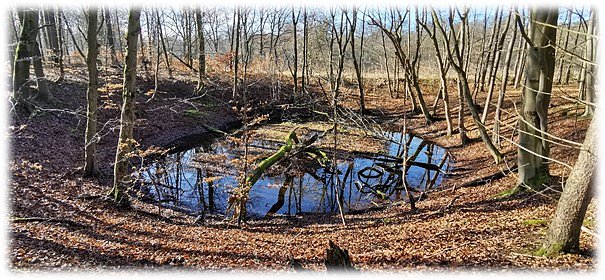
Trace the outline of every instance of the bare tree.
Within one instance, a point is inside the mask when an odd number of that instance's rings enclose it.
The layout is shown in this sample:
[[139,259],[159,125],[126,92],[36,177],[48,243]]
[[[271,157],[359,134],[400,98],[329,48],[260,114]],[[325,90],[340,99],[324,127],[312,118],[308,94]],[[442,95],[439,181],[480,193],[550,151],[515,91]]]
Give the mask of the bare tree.
[[206,64],[205,43],[204,30],[204,26],[202,22],[202,13],[199,7],[195,9],[195,16],[197,28],[198,44],[198,65],[199,63],[198,72],[198,85],[196,91],[198,94],[204,91],[205,86]]
[[347,13],[347,21],[349,22],[351,35],[351,53],[359,90],[360,113],[362,116],[365,112],[365,107],[364,86],[362,74],[363,56],[363,47],[365,28],[365,22],[362,17],[362,29],[360,39],[359,51],[359,55],[356,54],[355,36],[355,32],[357,27],[358,15],[357,17],[358,12],[357,8],[352,8],[352,16],[350,19]]
[[121,111],[120,130],[114,167],[114,178],[113,187],[109,194],[117,204],[127,203],[128,199],[125,195],[125,190],[127,185],[130,180],[128,173],[128,168],[129,160],[128,155],[132,150],[135,142],[133,134],[135,119],[136,76],[138,34],[140,31],[140,19],[141,11],[137,8],[131,8],[129,12],[127,40],[127,51],[125,61],[123,88],[123,92],[122,96],[123,102]]
[[521,33],[529,45],[527,52],[527,68],[525,80],[525,86],[522,92],[522,102],[519,120],[518,177],[518,184],[526,184],[532,187],[538,186],[549,174],[548,169],[549,145],[547,131],[548,117],[547,113],[550,102],[555,60],[555,50],[553,46],[556,41],[556,30],[558,15],[558,7],[532,9],[529,35],[526,34],[520,20],[517,20]]
[[581,91],[583,99],[585,102],[585,111],[583,115],[584,117],[589,116],[590,118],[594,114],[595,94],[595,85],[597,66],[596,68],[597,40],[597,26],[598,28],[597,14],[593,8],[591,11],[591,17],[588,26],[588,31],[586,36],[585,61],[583,62],[584,82]]
[[[450,65],[446,66],[446,61],[444,61],[439,45],[437,38],[436,27],[434,23],[431,29],[417,17],[417,24],[421,25],[423,29],[424,28],[432,42],[434,47],[438,65],[440,75],[441,87],[440,91],[441,95],[440,96],[444,103],[445,116],[447,125],[447,135],[451,136],[453,132],[453,126],[451,118],[449,100],[447,78],[447,72]],[[435,103],[440,99],[438,96]]]
[[490,76],[489,81],[489,86],[485,104],[484,103],[484,108],[481,120],[484,123],[486,123],[487,117],[493,94],[494,88],[495,88],[496,78],[500,63],[502,50],[504,43],[510,24],[512,17],[512,12],[510,12],[507,21],[506,25],[503,32],[499,35],[499,39],[494,47],[494,52],[493,56],[494,58],[493,65]]
[[[508,80],[509,74],[510,65],[514,46],[517,34],[517,26],[518,25],[514,24],[513,30],[513,34],[509,42],[506,55],[502,81],[495,110],[493,132],[493,140],[496,145],[500,146],[500,130],[501,108],[503,104]],[[518,15],[515,15],[515,22],[518,17]]]
[[[436,24],[444,40],[449,47],[447,49],[448,59],[457,74],[459,82],[459,88],[464,96],[476,126],[479,131],[482,140],[497,164],[502,160],[502,156],[498,149],[493,144],[488,135],[486,130],[474,105],[468,83],[467,76],[463,68],[463,59],[464,55],[460,51],[459,42],[460,40],[464,41],[464,37],[459,39],[455,36],[450,36],[453,40],[452,44],[450,44],[447,34],[442,26],[435,10],[431,10],[434,24]],[[460,34],[462,35],[466,33],[468,14],[468,9],[464,9],[463,12],[456,11],[460,19],[461,25],[461,29]],[[454,32],[454,10],[450,10],[449,17],[449,22],[450,32]]]
[[111,14],[109,8],[104,8],[104,16],[106,29],[107,43],[109,48],[111,61],[110,59],[111,66],[112,65],[119,65],[119,63],[116,54],[116,44],[113,31],[113,25],[111,19]]
[[98,11],[96,8],[88,8],[88,30],[87,34],[88,46],[87,64],[88,72],[87,108],[87,117],[85,137],[85,153],[84,176],[95,176],[97,173],[96,154],[97,146],[97,131],[98,85],[97,62],[98,52],[97,33]]
[[545,242],[542,247],[538,252],[539,255],[557,255],[564,252],[571,253],[579,251],[579,240],[581,229],[588,206],[593,196],[593,182],[597,164],[596,137],[597,132],[596,125],[596,118],[593,118],[587,132],[577,160],[569,177],[566,182],[562,193],[558,203],[555,215],[549,227]]

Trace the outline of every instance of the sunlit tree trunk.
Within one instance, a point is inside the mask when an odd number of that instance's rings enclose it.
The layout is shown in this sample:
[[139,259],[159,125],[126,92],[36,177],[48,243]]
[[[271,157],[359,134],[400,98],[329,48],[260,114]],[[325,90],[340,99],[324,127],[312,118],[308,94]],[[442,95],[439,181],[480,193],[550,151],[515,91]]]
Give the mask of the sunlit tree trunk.
[[202,20],[202,14],[200,8],[195,8],[195,16],[197,28],[198,42],[198,61],[199,65],[198,70],[198,85],[196,91],[198,94],[204,91],[205,84],[206,66],[205,43],[204,32]]
[[122,96],[123,102],[121,111],[120,130],[116,154],[114,169],[114,180],[113,187],[109,194],[117,204],[127,203],[128,199],[124,194],[130,179],[128,174],[129,162],[128,154],[132,151],[135,141],[133,136],[133,132],[135,120],[136,75],[137,57],[137,48],[138,34],[140,31],[140,9],[136,8],[131,8],[129,14],[127,40],[127,51],[126,53]]
[[496,82],[497,73],[500,65],[501,57],[502,50],[504,43],[510,24],[512,17],[512,13],[509,13],[506,25],[504,30],[500,36],[498,41],[494,47],[494,55],[493,53],[494,60],[492,64],[492,69],[490,74],[488,91],[481,120],[484,123],[486,123],[493,94]]
[[518,183],[535,187],[540,184],[549,173],[548,168],[549,146],[547,133],[547,115],[554,72],[555,52],[553,45],[556,40],[556,30],[558,15],[558,7],[534,9],[531,13],[531,22],[528,38],[530,42],[527,55],[527,68],[525,80],[525,86],[522,92],[522,101],[519,122],[518,174]]
[[110,13],[109,8],[104,8],[104,14],[106,30],[107,42],[109,48],[111,61],[110,60],[111,65],[117,65],[119,64],[117,59],[116,52],[116,43],[114,38],[113,27]]
[[[500,123],[502,108],[504,101],[505,93],[508,80],[511,61],[514,46],[517,34],[517,26],[515,23],[513,29],[513,34],[509,42],[507,49],[507,51],[503,73],[502,81],[499,93],[494,116],[493,136],[492,139],[494,143],[498,146],[500,146]],[[519,16],[517,15],[515,18]]]
[[540,255],[556,255],[563,252],[570,253],[579,251],[579,241],[581,229],[588,206],[593,195],[593,182],[597,163],[596,138],[597,131],[595,118],[593,118],[580,151],[578,158],[566,183],[557,205],[557,209],[554,217],[549,227],[545,242],[542,248],[539,252]]
[[13,98],[17,104],[22,106],[31,112],[33,109],[33,103],[29,82],[30,76],[31,56],[34,52],[33,47],[34,49],[36,38],[36,32],[35,31],[38,12],[32,9],[18,10],[18,16],[21,23],[21,28],[19,38],[15,52],[13,71]]
[[47,35],[50,47],[52,51],[52,60],[54,63],[58,63],[59,51],[59,45],[56,26],[55,15],[56,14],[55,9],[44,9],[44,15],[45,23],[49,26],[44,30],[47,30]]
[[[488,135],[483,123],[481,122],[479,114],[473,103],[472,96],[468,83],[467,76],[464,70],[464,48],[459,48],[459,42],[464,42],[467,25],[468,9],[466,9],[462,12],[456,12],[459,14],[461,23],[460,38],[452,36],[454,40],[451,45],[453,47],[447,49],[448,58],[458,77],[459,83],[459,89],[467,104],[474,122],[478,130],[482,140],[496,163],[500,163],[502,159],[502,155],[494,145]],[[448,37],[445,30],[442,26],[435,10],[431,10],[433,21],[436,25],[447,45],[450,46]],[[450,32],[454,32],[454,11],[450,9],[449,22]]]
[[355,32],[357,25],[357,9],[353,7],[352,14],[352,20],[347,15],[347,19],[349,22],[352,35],[351,36],[351,53],[359,90],[360,114],[364,115],[365,111],[365,106],[364,87],[362,75],[362,71],[363,45],[363,37],[365,29],[365,22],[362,26],[362,31],[360,39],[360,52],[358,56],[356,53],[355,36]]
[[[441,51],[439,47],[439,43],[436,36],[436,26],[433,24],[432,30],[425,24],[420,21],[420,19],[417,19],[417,24],[420,24],[428,34],[430,39],[432,40],[435,51],[435,56],[436,56],[440,74],[441,87],[440,94],[442,100],[443,98],[445,115],[447,126],[447,135],[451,136],[453,132],[453,126],[451,118],[450,109],[448,90],[447,77],[447,70],[450,66],[446,66]],[[440,99],[438,95],[435,104],[437,104],[438,99]]]
[[87,108],[87,117],[85,137],[85,144],[84,148],[85,152],[84,176],[95,176],[97,172],[96,157],[97,135],[97,111],[98,87],[97,62],[98,51],[97,34],[98,11],[95,7],[88,10],[88,29],[87,33],[88,47],[87,63],[88,73]]
[[234,73],[233,81],[232,96],[232,101],[237,101],[238,95],[238,72],[239,62],[240,28],[240,18],[241,20],[240,12],[240,8],[236,6],[236,11],[234,14],[235,17],[237,17],[236,22],[235,28],[233,34],[234,40],[233,49],[234,47],[233,57],[234,61],[233,65]]
[[585,77],[584,100],[586,102],[584,116],[592,116],[594,112],[595,94],[595,82],[597,75],[597,67],[595,66],[597,50],[597,38],[596,40],[598,23],[597,18],[597,14],[594,9],[591,12],[591,18],[588,27],[588,34],[586,37],[585,59],[590,62],[584,62],[583,66],[585,70]]

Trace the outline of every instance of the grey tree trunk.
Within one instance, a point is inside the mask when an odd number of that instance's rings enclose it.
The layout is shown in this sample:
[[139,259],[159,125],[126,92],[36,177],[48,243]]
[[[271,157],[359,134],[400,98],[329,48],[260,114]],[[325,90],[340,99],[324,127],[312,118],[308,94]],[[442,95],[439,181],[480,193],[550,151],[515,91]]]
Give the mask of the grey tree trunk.
[[298,13],[295,14],[294,8],[292,8],[291,19],[292,17],[293,31],[293,47],[294,57],[292,73],[293,79],[293,92],[295,97],[298,93],[298,54],[297,25],[299,20],[300,14],[300,8],[298,12]]
[[58,35],[58,46],[59,48],[58,61],[60,73],[59,77],[57,81],[58,82],[63,80],[64,78],[65,73],[64,66],[64,59],[63,61],[64,55],[63,51],[64,47],[63,28],[62,23],[62,19],[60,16],[60,10],[56,10],[55,15],[57,20],[57,24],[56,28]]
[[595,65],[596,61],[597,47],[597,41],[595,38],[598,32],[597,31],[598,24],[597,17],[597,13],[593,10],[591,12],[591,18],[589,22],[588,30],[588,34],[586,40],[585,59],[593,63],[584,62],[585,74],[584,79],[585,77],[584,99],[587,103],[585,106],[585,111],[583,116],[591,116],[594,114],[595,94],[595,82],[597,75],[597,68]]
[[234,75],[233,80],[232,99],[234,102],[237,101],[238,96],[238,72],[239,62],[240,28],[240,21],[241,19],[239,7],[236,7],[234,14],[237,18],[236,20],[236,24],[233,31],[234,43],[232,44],[234,48],[233,59],[233,63]]
[[158,9],[156,9],[156,15],[157,23],[156,21],[159,39],[159,40],[162,46],[164,57],[166,63],[167,69],[169,76],[169,78],[173,79],[172,69],[170,63],[169,57],[168,56],[168,52],[165,41],[161,18]]
[[[505,93],[508,80],[509,72],[513,50],[517,34],[517,25],[515,24],[513,28],[513,34],[509,42],[507,49],[507,55],[506,55],[502,81],[495,110],[493,132],[492,139],[494,143],[498,146],[500,146],[500,126],[501,112],[501,108],[504,102]],[[514,16],[518,18],[518,15]]]
[[588,205],[593,195],[593,181],[597,163],[596,144],[597,125],[594,117],[588,130],[578,158],[566,183],[557,205],[557,209],[554,217],[550,225],[545,242],[538,253],[541,255],[553,256],[564,252],[568,253],[577,252],[579,249],[579,239],[582,225]]
[[484,106],[484,108],[481,119],[482,123],[486,123],[490,105],[492,98],[495,86],[497,74],[501,59],[502,50],[504,43],[510,24],[512,17],[512,13],[509,13],[505,29],[500,36],[498,41],[494,47],[494,52],[493,54],[494,60],[492,64],[492,68],[490,72],[489,83],[489,87]]
[[206,67],[205,43],[204,32],[202,21],[202,14],[199,7],[195,9],[195,16],[197,28],[198,44],[198,65],[199,63],[198,72],[198,85],[196,91],[199,94],[203,92],[205,87]]
[[[564,53],[561,57],[559,65],[558,73],[557,84],[561,84],[562,79],[563,75],[563,70],[565,63],[565,55]],[[571,31],[572,14],[572,10],[570,9],[567,14],[566,22],[567,20],[566,28]],[[569,42],[570,32],[566,32],[563,48],[567,50]]]
[[59,63],[59,54],[60,50],[59,41],[58,37],[57,32],[55,17],[56,12],[55,9],[45,9],[44,12],[45,23],[50,26],[46,27],[49,44],[51,49],[53,54],[52,54],[51,58],[54,63]]
[[21,28],[19,38],[15,52],[13,71],[13,98],[16,104],[22,106],[31,113],[34,104],[32,99],[30,85],[30,77],[31,55],[35,44],[37,32],[33,32],[34,28],[35,28],[38,15],[37,11],[32,9],[18,10],[18,16],[21,23]]
[[30,60],[33,65],[38,92],[34,99],[41,101],[47,102],[51,99],[50,94],[43,71],[41,51],[37,40],[39,16],[38,11],[30,10],[19,11],[19,17],[22,24],[22,28],[20,37],[16,52],[17,54],[15,59],[13,81],[13,88],[15,100],[25,106],[26,109],[30,111],[33,109],[34,101],[29,88],[29,78]]
[[[459,89],[467,104],[474,122],[480,134],[482,140],[496,163],[500,163],[502,159],[502,155],[499,151],[493,144],[486,131],[484,124],[481,122],[479,114],[473,103],[472,96],[468,83],[467,76],[464,70],[464,54],[459,46],[459,42],[464,42],[467,25],[468,9],[466,9],[462,12],[459,12],[461,22],[460,35],[461,38],[456,38],[456,36],[451,36],[455,41],[451,44],[454,52],[449,48],[447,48],[448,59],[457,74],[459,82]],[[447,46],[450,46],[448,37],[445,30],[442,26],[435,10],[431,10],[434,24],[436,25],[446,43]],[[454,29],[454,11],[450,10],[449,23],[451,33]]]
[[96,154],[97,146],[97,130],[98,86],[97,61],[98,53],[97,33],[98,17],[98,11],[95,7],[88,10],[88,32],[87,30],[88,48],[87,62],[88,74],[87,107],[87,116],[84,151],[85,155],[84,176],[95,176],[97,173]]
[[124,194],[130,180],[128,173],[129,162],[128,153],[132,151],[134,145],[133,132],[135,120],[136,75],[137,57],[137,47],[138,35],[140,31],[140,17],[141,11],[137,8],[131,8],[129,14],[127,40],[127,49],[125,63],[123,86],[123,102],[121,110],[120,130],[114,167],[114,180],[113,187],[109,194],[117,204],[127,203],[128,199]]
[[109,9],[110,8],[104,8],[104,13],[105,23],[107,35],[107,41],[110,53],[111,62],[110,60],[111,65],[119,65],[118,60],[116,54],[116,45],[115,38],[113,32],[113,27],[111,19],[111,15]]
[[352,35],[351,36],[351,52],[356,76],[358,84],[360,103],[360,113],[362,116],[365,112],[365,100],[364,87],[362,75],[362,69],[363,47],[363,37],[365,29],[365,22],[362,27],[362,31],[360,41],[360,54],[357,56],[355,48],[356,48],[355,41],[355,32],[357,25],[357,9],[353,7],[352,14],[352,20],[349,19],[347,15],[347,19],[349,22]]
[[522,92],[522,102],[519,123],[518,174],[518,183],[527,185],[533,188],[539,186],[549,173],[548,168],[549,146],[547,139],[547,115],[552,87],[555,59],[555,50],[552,45],[556,42],[556,28],[558,16],[558,6],[549,8],[539,8],[532,11],[529,37],[530,41],[527,54],[527,67],[525,81],[525,86]]
[[[36,40],[33,48],[34,54],[33,52],[32,62],[34,70],[38,92],[36,99],[41,101],[46,102],[50,101],[51,95],[48,87],[47,80],[44,74],[43,66],[42,61],[42,54],[40,46]],[[38,28],[38,24],[36,20],[36,28]]]
[[443,57],[440,50],[438,41],[436,35],[436,27],[437,26],[433,25],[432,30],[424,23],[417,19],[417,24],[420,24],[428,34],[433,43],[434,47],[440,74],[441,87],[440,94],[435,100],[435,104],[433,107],[433,113],[435,116],[435,110],[438,99],[443,99],[444,105],[445,116],[447,125],[447,135],[451,136],[453,132],[453,126],[451,117],[448,92],[447,83],[447,71],[449,67],[445,65]]

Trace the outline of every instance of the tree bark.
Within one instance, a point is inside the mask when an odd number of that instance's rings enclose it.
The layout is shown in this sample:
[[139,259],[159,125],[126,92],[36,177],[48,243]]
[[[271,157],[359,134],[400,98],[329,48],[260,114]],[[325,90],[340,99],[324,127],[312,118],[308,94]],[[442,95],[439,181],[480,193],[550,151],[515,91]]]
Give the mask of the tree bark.
[[524,88],[522,92],[522,102],[519,123],[518,176],[518,183],[528,185],[533,188],[539,186],[548,174],[549,144],[547,140],[547,116],[553,79],[555,58],[555,50],[552,45],[556,42],[556,28],[558,16],[558,7],[552,7],[547,9],[536,9],[531,12],[531,21],[529,37],[530,41],[527,56],[527,68]]
[[107,35],[107,40],[110,52],[110,54],[111,62],[110,60],[111,65],[119,65],[118,60],[116,54],[116,45],[114,36],[113,31],[113,27],[110,13],[109,8],[104,8],[104,13],[105,23]]
[[204,30],[202,20],[202,14],[199,7],[195,9],[195,16],[197,28],[198,42],[198,85],[196,91],[197,95],[203,92],[205,87],[206,65],[205,44]]
[[588,34],[586,37],[585,59],[590,62],[584,62],[583,66],[585,70],[585,76],[584,101],[586,101],[585,108],[584,117],[590,116],[591,118],[594,113],[595,95],[595,81],[597,76],[595,63],[597,62],[596,56],[597,52],[597,40],[594,38],[597,34],[597,25],[598,27],[597,14],[594,9],[591,12],[591,18],[588,27]]
[[19,38],[15,52],[13,71],[13,98],[16,104],[22,106],[30,112],[33,110],[33,103],[29,82],[30,76],[31,56],[36,39],[36,32],[32,32],[35,28],[38,15],[36,10],[28,9],[27,10],[18,10],[18,16],[21,23],[21,28]]
[[561,253],[573,253],[579,251],[579,238],[582,225],[588,205],[593,195],[593,181],[597,163],[596,144],[596,137],[597,131],[595,118],[593,118],[580,151],[580,153],[569,178],[568,178],[558,203],[555,215],[550,225],[545,242],[538,254],[552,256]]
[[169,78],[173,78],[172,70],[169,59],[168,52],[165,41],[161,18],[160,17],[159,11],[160,10],[156,9],[156,18],[157,20],[156,25],[158,32],[159,40],[162,46],[164,57],[166,63],[167,69],[169,76]]
[[362,75],[362,71],[363,45],[363,37],[365,29],[365,22],[362,26],[362,31],[360,41],[360,52],[359,56],[356,55],[355,44],[355,32],[357,24],[357,9],[353,7],[352,16],[352,20],[349,19],[347,15],[347,19],[349,22],[352,35],[351,36],[351,53],[359,90],[360,114],[364,116],[365,110],[365,100],[364,87]]
[[[448,58],[458,77],[460,94],[464,97],[481,137],[488,150],[494,159],[495,163],[500,163],[502,159],[502,156],[498,149],[494,146],[488,135],[486,130],[474,105],[466,74],[464,70],[464,54],[459,46],[459,42],[464,42],[467,25],[468,9],[465,9],[462,13],[458,13],[461,18],[460,38],[456,38],[456,36],[452,36],[454,40],[452,44],[454,51],[449,48],[447,50]],[[449,40],[440,22],[439,18],[434,10],[431,10],[434,23],[437,27],[446,43],[449,47]],[[449,23],[451,33],[454,29],[454,11],[450,10]]]
[[[428,28],[428,26],[420,21],[420,19],[417,19],[417,24],[420,24],[428,34],[433,43],[434,47],[440,74],[441,90],[440,89],[441,96],[440,94],[442,100],[443,98],[445,115],[447,126],[447,135],[451,136],[453,132],[453,127],[450,110],[449,99],[447,84],[447,69],[450,66],[446,66],[444,62],[443,57],[439,48],[439,44],[437,40],[436,33],[435,25],[434,24],[432,30]],[[436,104],[440,96],[437,96],[435,104]]]
[[123,102],[121,111],[120,130],[116,154],[114,169],[114,180],[113,187],[109,194],[117,204],[128,203],[125,191],[130,179],[128,174],[129,164],[128,154],[132,151],[134,145],[133,132],[135,120],[136,75],[138,34],[140,31],[140,17],[141,11],[137,8],[131,8],[129,14],[127,40],[127,52],[125,60],[125,64],[123,86],[123,95],[122,93]]
[[87,109],[87,117],[85,137],[85,155],[84,176],[94,176],[97,174],[96,153],[97,139],[96,134],[97,134],[98,82],[97,65],[98,49],[97,36],[98,10],[95,8],[89,8],[88,13],[88,32],[87,30],[88,48],[87,64],[88,72]]
[[486,123],[490,105],[492,98],[495,86],[497,74],[501,59],[501,53],[504,43],[505,38],[509,28],[512,17],[512,13],[509,13],[507,21],[506,26],[499,39],[497,43],[494,47],[494,60],[492,64],[492,69],[490,74],[489,83],[489,87],[483,112],[481,119],[482,123]]
[[[513,50],[517,34],[517,25],[514,25],[513,30],[513,34],[509,42],[507,49],[507,55],[506,55],[502,81],[499,93],[494,116],[493,136],[492,139],[494,143],[498,146],[500,146],[500,126],[501,112],[501,108],[504,102],[505,93],[508,80],[509,72]],[[518,18],[518,15],[514,16]]]
[[56,26],[55,15],[56,14],[55,9],[45,9],[44,12],[45,23],[49,26],[46,28],[47,32],[47,36],[49,41],[49,45],[51,49],[53,54],[51,58],[54,63],[59,63],[59,42],[57,34],[57,30]]

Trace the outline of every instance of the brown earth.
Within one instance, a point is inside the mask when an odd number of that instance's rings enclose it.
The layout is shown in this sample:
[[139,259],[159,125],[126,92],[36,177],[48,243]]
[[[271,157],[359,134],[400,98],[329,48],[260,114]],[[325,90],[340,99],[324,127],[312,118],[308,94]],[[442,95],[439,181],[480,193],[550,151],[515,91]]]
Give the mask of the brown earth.
[[[100,179],[82,178],[79,169],[82,165],[85,122],[85,73],[70,72],[65,82],[50,84],[58,110],[48,110],[30,118],[18,110],[11,112],[10,134],[12,157],[10,164],[10,268],[17,270],[119,269],[132,268],[175,268],[245,270],[290,270],[289,262],[295,258],[307,269],[324,270],[323,261],[329,239],[348,250],[354,266],[363,270],[432,270],[449,271],[453,269],[496,270],[594,270],[596,240],[584,231],[581,236],[581,253],[548,258],[533,256],[546,230],[545,222],[552,218],[556,205],[556,192],[526,193],[503,200],[494,198],[497,194],[514,186],[516,181],[514,174],[473,187],[462,187],[464,183],[504,170],[516,163],[516,148],[509,141],[503,140],[504,164],[496,165],[479,139],[462,148],[456,135],[445,136],[445,120],[440,120],[429,125],[418,115],[406,114],[408,130],[447,148],[455,159],[455,169],[445,182],[444,190],[429,194],[429,198],[417,203],[418,211],[412,212],[407,204],[396,204],[381,209],[345,215],[346,226],[342,225],[339,215],[321,214],[253,220],[239,228],[219,220],[209,220],[204,225],[195,224],[193,217],[169,210],[157,211],[159,207],[134,200],[131,209],[120,209],[100,197],[109,190],[117,140],[121,82],[118,75],[103,78],[99,127],[103,136],[99,146]],[[225,100],[231,96],[229,78],[211,76],[210,94],[198,100],[191,100],[194,81],[163,79],[158,94],[150,101],[146,92],[153,88],[153,80],[139,80],[136,138],[144,147],[174,145],[184,136],[201,135],[207,131],[200,124],[219,127],[238,120],[238,115]],[[550,134],[581,143],[589,121],[566,116],[562,110],[573,105],[560,96],[573,96],[575,86],[556,87],[553,97],[549,123]],[[385,85],[373,80],[374,87],[368,91],[367,104],[371,117],[379,122],[397,125],[403,121],[403,99],[391,99]],[[255,108],[281,108],[271,102],[268,81],[259,78],[249,95]],[[552,158],[573,165],[579,150],[559,145],[552,145]],[[503,120],[512,126],[515,120],[513,102],[519,101],[519,90],[508,89]],[[550,187],[560,190],[562,178],[569,174],[569,169],[552,163]],[[422,82],[428,104],[432,103],[438,88],[437,82]],[[355,90],[345,88],[345,105],[357,107]],[[596,207],[592,204],[584,226],[594,231]],[[479,136],[468,112],[465,121],[470,136],[476,140]],[[453,87],[450,91],[453,115],[457,115],[456,91]],[[511,127],[502,127],[503,134],[515,142]],[[184,110],[196,110],[201,113],[194,118],[184,115]],[[485,97],[481,92],[477,99],[481,105]],[[489,117],[488,128],[494,122]],[[42,219],[18,220],[33,217]],[[442,104],[437,112],[442,115]]]

